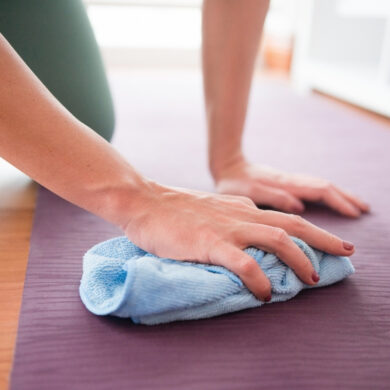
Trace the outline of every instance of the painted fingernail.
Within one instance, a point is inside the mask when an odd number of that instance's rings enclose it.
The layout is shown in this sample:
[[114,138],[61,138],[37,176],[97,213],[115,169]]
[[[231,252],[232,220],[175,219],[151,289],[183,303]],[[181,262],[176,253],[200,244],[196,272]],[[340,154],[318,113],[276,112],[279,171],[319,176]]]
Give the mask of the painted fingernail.
[[304,207],[300,205],[294,205],[292,208],[292,212],[295,213],[302,213],[304,211]]
[[320,279],[320,278],[316,271],[314,271],[312,275],[312,279],[314,283],[317,283]]
[[272,297],[271,294],[269,295],[268,296],[264,298],[264,302],[269,302],[270,301]]
[[352,250],[354,247],[355,246],[351,243],[347,241],[344,241],[343,244],[344,249],[348,250]]

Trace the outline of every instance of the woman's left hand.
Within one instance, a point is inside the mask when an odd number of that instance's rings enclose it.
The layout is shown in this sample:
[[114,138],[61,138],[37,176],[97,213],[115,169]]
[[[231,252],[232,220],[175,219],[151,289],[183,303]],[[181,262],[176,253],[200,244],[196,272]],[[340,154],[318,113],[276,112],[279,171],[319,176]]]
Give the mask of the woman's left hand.
[[369,212],[369,205],[350,193],[337,187],[327,180],[302,174],[295,174],[283,172],[264,165],[255,165],[241,160],[221,170],[215,178],[216,187],[218,192],[222,194],[240,195],[248,197],[254,201],[257,205],[266,205],[286,212],[299,213],[304,212],[304,205],[302,201],[321,202],[343,215],[354,218],[360,217],[361,213]]

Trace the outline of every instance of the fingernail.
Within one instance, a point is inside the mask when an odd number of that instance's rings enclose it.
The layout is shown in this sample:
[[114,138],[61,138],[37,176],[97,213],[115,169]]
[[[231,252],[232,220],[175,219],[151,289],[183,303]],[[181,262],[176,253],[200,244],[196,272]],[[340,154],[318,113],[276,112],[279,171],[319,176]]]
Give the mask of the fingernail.
[[347,241],[344,241],[343,243],[343,247],[347,250],[352,250],[354,247],[355,246],[351,243]]
[[270,301],[272,297],[271,294],[269,295],[268,296],[264,298],[264,302],[269,302]]
[[292,208],[292,212],[295,213],[302,213],[304,211],[304,207],[299,205],[294,205]]
[[312,279],[314,283],[317,283],[320,279],[320,278],[316,271],[314,271],[312,275]]

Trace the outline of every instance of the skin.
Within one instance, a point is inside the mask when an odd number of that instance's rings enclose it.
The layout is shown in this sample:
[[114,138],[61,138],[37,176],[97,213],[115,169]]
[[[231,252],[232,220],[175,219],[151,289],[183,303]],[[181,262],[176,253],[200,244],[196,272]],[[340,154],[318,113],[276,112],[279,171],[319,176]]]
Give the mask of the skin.
[[[354,251],[353,245],[295,215],[258,209],[253,201],[247,197],[228,194],[216,194],[162,185],[141,176],[111,145],[67,111],[34,75],[4,38],[0,34],[0,155],[38,182],[60,196],[120,227],[135,244],[156,255],[181,260],[190,260],[224,266],[237,274],[253,294],[259,299],[267,301],[271,298],[271,284],[258,265],[243,249],[252,245],[275,254],[295,271],[306,284],[313,285],[319,280],[309,260],[288,235],[298,236],[312,246],[336,255],[351,256]],[[260,174],[265,186],[275,190],[276,184],[287,186],[285,178],[267,176],[261,167],[258,171],[237,158],[228,159],[228,154],[240,149],[243,125],[255,52],[266,10],[264,1],[247,0],[248,12],[236,5],[242,2],[212,0],[204,3],[204,49],[205,89],[209,128],[210,167],[220,192],[238,192],[240,179],[256,184]],[[241,27],[248,36],[240,50],[237,42],[224,46],[221,35],[226,33],[224,25],[228,19],[236,33]],[[239,56],[243,56],[243,69],[233,75],[238,66],[234,61],[227,67],[225,60],[234,59],[231,50],[239,50]],[[229,93],[225,80],[230,80],[237,89],[237,95]],[[237,124],[230,127],[224,116],[232,115]],[[220,55],[212,55],[214,44]],[[254,11],[262,11],[261,16],[253,17]],[[229,137],[222,137],[222,131],[226,131]],[[301,182],[292,181],[298,188]],[[215,18],[215,27],[209,22]],[[218,73],[218,66],[225,70]],[[271,195],[268,204],[273,204]],[[249,22],[244,23],[246,14]],[[225,142],[232,137],[234,141]]]
[[203,70],[209,141],[209,165],[218,193],[246,196],[252,199],[256,204],[271,206],[286,212],[299,213],[304,211],[303,201],[320,201],[347,217],[357,217],[369,210],[369,206],[353,195],[335,186],[327,180],[300,174],[292,174],[279,171],[263,165],[250,164],[245,157],[242,150],[242,137],[253,70],[264,21],[269,5],[269,0],[205,0],[203,10]]

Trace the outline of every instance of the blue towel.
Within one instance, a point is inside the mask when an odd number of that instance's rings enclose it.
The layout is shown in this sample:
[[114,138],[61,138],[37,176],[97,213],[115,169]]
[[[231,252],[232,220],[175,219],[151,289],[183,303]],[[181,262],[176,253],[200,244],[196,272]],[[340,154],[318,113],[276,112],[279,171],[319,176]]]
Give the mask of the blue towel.
[[[83,273],[79,290],[81,298],[88,310],[97,315],[111,315],[131,318],[133,322],[150,325],[165,323],[178,320],[187,320],[211,317],[248,308],[261,306],[265,303],[255,298],[245,286],[237,275],[223,267],[192,262],[186,262],[157,257],[141,249],[124,237],[119,237],[101,243],[93,247],[84,255],[83,266]],[[303,289],[313,287],[303,283],[290,268],[280,261],[276,256],[253,247],[244,250],[255,259],[272,283],[272,299],[269,303],[290,300]],[[326,286],[341,280],[353,273],[355,269],[347,257],[338,257],[313,249],[298,238],[291,237],[309,258],[320,277],[320,281],[314,287]]]

